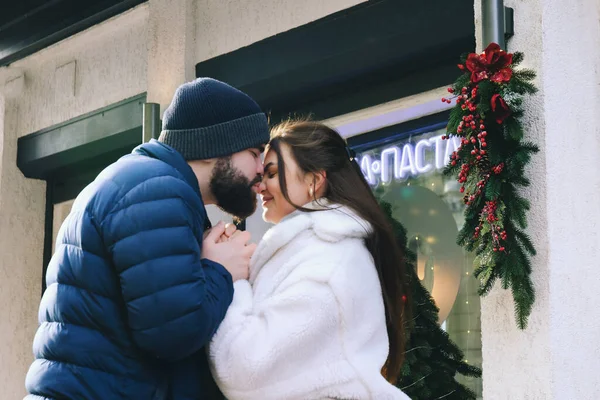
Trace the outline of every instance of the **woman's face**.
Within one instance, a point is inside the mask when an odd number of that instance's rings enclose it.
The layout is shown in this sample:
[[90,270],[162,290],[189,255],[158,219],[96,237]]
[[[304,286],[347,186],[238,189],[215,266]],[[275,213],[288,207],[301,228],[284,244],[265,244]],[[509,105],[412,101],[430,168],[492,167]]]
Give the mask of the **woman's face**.
[[[277,155],[273,149],[268,149],[264,159],[264,178],[259,190],[261,197],[263,209],[263,219],[268,222],[276,224],[284,217],[297,209],[284,198],[279,182],[279,169]],[[286,143],[281,143],[280,148],[285,165],[285,176],[288,195],[293,203],[299,206],[303,206],[311,201],[311,197],[309,193],[309,183],[307,182],[306,175],[299,167],[292,155],[289,147]]]

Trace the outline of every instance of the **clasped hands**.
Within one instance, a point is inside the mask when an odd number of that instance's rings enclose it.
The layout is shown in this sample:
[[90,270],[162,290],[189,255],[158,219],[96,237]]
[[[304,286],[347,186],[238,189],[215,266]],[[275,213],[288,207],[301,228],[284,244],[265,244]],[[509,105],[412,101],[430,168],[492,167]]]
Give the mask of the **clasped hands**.
[[241,279],[248,279],[250,259],[256,248],[256,243],[250,243],[251,236],[249,232],[237,230],[235,224],[225,224],[222,220],[219,223],[205,232],[202,247],[202,257],[220,264],[231,274],[233,281]]

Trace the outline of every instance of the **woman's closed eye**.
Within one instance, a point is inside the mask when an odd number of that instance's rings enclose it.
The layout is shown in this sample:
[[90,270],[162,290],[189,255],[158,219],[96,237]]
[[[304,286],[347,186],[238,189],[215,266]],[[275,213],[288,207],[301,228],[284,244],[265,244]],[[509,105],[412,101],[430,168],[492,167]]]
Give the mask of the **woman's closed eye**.
[[276,176],[277,172],[277,167],[273,163],[269,163],[265,166],[264,171],[264,176],[270,179],[271,179]]

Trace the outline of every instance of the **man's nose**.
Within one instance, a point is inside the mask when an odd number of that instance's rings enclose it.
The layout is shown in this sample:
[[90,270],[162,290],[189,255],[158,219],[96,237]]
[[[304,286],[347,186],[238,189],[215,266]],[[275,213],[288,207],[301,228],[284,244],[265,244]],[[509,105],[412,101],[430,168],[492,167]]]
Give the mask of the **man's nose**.
[[256,168],[257,175],[261,175],[261,177],[264,173],[264,166],[261,159],[259,157],[257,160],[257,170]]

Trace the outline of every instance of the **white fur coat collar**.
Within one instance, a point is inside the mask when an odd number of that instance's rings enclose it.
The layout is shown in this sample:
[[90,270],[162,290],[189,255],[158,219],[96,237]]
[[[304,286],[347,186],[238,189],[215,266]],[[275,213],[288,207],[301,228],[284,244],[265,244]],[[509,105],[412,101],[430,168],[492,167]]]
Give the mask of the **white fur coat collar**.
[[318,210],[313,212],[296,211],[283,218],[280,223],[274,226],[264,235],[251,260],[250,267],[250,282],[253,282],[261,267],[281,248],[287,244],[301,232],[310,229],[321,239],[327,242],[335,242],[352,237],[357,238],[366,237],[371,231],[371,225],[359,216],[356,212],[348,207],[331,203],[323,200],[307,204],[303,207]]

